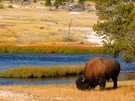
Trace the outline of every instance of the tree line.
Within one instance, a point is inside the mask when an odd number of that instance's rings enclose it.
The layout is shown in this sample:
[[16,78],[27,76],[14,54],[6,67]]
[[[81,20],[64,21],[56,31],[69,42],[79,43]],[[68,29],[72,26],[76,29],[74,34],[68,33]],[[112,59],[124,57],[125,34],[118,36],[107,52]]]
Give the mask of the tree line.
[[76,2],[76,1],[80,3],[84,3],[86,1],[94,1],[92,0],[0,0],[0,2],[5,1],[10,1],[11,3],[16,2],[22,1],[23,2],[34,2],[35,3],[39,1],[45,1],[45,5],[48,6],[52,5],[52,3],[50,2],[54,1],[56,5],[57,4],[61,5],[62,3],[69,2]]
[[98,11],[97,16],[98,14],[99,19],[97,24],[93,26],[94,31],[96,31],[97,35],[103,37],[103,42],[105,50],[106,53],[110,54],[115,57],[117,57],[120,55],[122,55],[123,59],[127,61],[125,62],[131,62],[135,61],[135,0],[95,0],[93,1],[97,4],[95,6]]
[[84,7],[84,3],[87,1],[94,1],[92,0],[0,0],[0,3],[4,1],[9,1],[11,3],[17,2],[21,2],[23,4],[30,4],[31,2],[35,3],[40,2],[44,5],[47,6],[54,6],[58,9],[59,6],[61,5],[65,5],[66,3],[69,4],[70,3],[71,4],[75,2],[80,4],[82,8]]

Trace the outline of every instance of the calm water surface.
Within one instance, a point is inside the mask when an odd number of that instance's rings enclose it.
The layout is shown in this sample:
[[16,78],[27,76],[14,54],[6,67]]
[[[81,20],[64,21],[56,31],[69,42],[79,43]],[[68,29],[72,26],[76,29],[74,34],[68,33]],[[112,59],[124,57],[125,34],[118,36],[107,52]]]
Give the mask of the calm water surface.
[[[90,59],[94,57],[101,57],[115,59],[110,56],[102,54],[0,54],[0,71],[16,67],[23,66],[46,66],[61,65],[65,65],[80,64],[84,64]],[[72,78],[64,78],[42,79],[10,79],[0,78],[0,84],[4,85],[13,84],[57,84],[66,83],[70,83],[74,82],[76,78],[74,77]],[[116,59],[116,60],[120,62],[121,66],[121,71],[135,71],[135,63],[132,63],[128,64],[124,62],[121,58],[121,57],[117,58]],[[128,79],[132,79],[127,76],[123,75],[124,78],[120,77],[122,78],[121,80],[125,78]],[[135,74],[133,79],[132,77],[133,80],[135,78]],[[130,76],[131,78],[131,75]]]

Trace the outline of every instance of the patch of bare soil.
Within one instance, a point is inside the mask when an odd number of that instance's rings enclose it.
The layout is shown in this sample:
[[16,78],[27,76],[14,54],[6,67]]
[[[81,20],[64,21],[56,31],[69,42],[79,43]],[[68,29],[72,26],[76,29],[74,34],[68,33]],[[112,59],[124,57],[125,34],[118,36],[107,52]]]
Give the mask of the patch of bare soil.
[[6,90],[0,90],[0,101],[42,101],[38,99],[38,97],[28,94],[21,92],[14,91]]
[[67,97],[40,97],[36,96],[26,93],[16,91],[4,90],[0,90],[0,101],[75,101],[71,98]]

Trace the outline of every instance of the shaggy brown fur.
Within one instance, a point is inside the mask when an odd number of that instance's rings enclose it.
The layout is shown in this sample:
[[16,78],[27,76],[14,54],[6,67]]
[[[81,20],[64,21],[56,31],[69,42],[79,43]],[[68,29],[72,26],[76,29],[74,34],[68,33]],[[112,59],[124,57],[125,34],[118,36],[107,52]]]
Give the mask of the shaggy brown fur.
[[120,64],[115,60],[108,59],[104,58],[103,58],[98,57],[94,58],[88,61],[86,65],[83,73],[82,76],[79,77],[76,81],[77,88],[82,89],[88,89],[95,88],[98,84],[102,90],[103,89],[104,89],[106,84],[106,80],[110,80],[108,79],[112,78],[114,84],[113,88],[117,88],[117,78],[120,71]]

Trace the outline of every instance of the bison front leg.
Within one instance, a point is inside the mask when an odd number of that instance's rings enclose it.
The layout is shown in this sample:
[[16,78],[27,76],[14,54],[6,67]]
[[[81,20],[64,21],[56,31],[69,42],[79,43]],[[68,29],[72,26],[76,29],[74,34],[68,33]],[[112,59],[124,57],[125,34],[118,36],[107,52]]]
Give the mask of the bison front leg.
[[117,77],[113,77],[112,79],[114,84],[113,88],[115,88],[113,89],[117,88]]
[[105,78],[100,78],[99,81],[99,85],[101,90],[105,89],[106,83],[106,82]]

